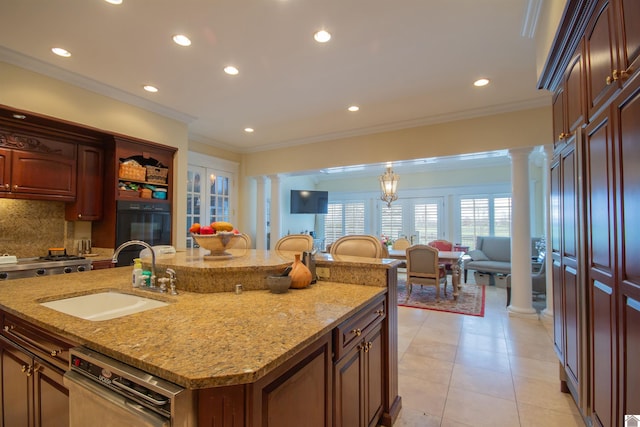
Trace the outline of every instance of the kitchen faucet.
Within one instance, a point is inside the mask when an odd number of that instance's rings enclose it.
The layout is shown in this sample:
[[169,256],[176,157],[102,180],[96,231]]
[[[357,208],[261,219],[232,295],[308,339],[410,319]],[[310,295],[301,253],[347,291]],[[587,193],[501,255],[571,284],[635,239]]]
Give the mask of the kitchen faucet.
[[156,260],[155,253],[152,247],[147,243],[141,240],[130,240],[120,245],[114,252],[112,260],[114,264],[118,262],[118,256],[123,249],[129,246],[138,245],[142,246],[146,248],[151,252],[152,262],[151,270],[150,287],[151,289],[155,290],[156,272]]

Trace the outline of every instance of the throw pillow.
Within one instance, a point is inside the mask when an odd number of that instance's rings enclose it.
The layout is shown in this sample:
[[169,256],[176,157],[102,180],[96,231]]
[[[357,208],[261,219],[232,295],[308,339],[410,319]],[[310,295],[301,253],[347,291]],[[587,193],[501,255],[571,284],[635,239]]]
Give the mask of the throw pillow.
[[472,260],[479,261],[489,261],[489,258],[480,250],[472,250],[467,253],[472,259]]

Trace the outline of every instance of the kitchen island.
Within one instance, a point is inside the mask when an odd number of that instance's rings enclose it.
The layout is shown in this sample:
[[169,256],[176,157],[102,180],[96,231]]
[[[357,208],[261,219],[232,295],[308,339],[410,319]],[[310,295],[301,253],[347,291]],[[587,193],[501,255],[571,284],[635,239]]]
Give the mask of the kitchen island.
[[[173,259],[157,259],[158,275],[169,265],[177,271],[179,296],[156,294],[132,289],[130,285],[131,268],[119,268],[36,279],[15,280],[0,287],[0,307],[9,318],[15,317],[71,343],[81,345],[194,391],[197,419],[202,426],[217,418],[220,412],[235,410],[235,421],[219,425],[283,425],[294,416],[280,413],[286,407],[298,407],[317,415],[310,425],[350,425],[341,421],[348,410],[343,403],[350,398],[341,387],[344,359],[355,351],[368,356],[373,341],[379,346],[378,357],[368,365],[381,370],[375,386],[380,388],[380,404],[377,408],[368,391],[364,394],[373,404],[364,403],[356,412],[361,415],[359,425],[380,422],[384,425],[391,425],[401,407],[397,392],[397,316],[395,300],[389,304],[390,294],[395,299],[395,261],[358,258],[341,260],[319,259],[319,265],[328,267],[340,281],[320,281],[306,289],[292,290],[284,294],[273,294],[248,280],[245,292],[204,291],[199,285],[196,292],[184,291],[194,279],[186,279],[200,269],[202,276],[224,276],[232,289],[243,272],[258,271],[262,268],[280,270],[290,262],[286,253],[275,255],[266,251],[251,251],[231,262],[203,262],[197,253],[179,254]],[[167,306],[106,321],[94,322],[77,318],[43,307],[39,303],[103,290],[116,290],[170,302]],[[363,286],[362,281],[369,281],[374,286]]]

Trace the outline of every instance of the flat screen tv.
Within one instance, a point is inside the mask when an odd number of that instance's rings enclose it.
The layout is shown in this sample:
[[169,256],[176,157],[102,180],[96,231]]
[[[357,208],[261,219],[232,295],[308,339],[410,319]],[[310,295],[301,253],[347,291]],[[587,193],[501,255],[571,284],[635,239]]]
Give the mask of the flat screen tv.
[[291,190],[290,214],[326,214],[328,209],[328,191],[298,190]]

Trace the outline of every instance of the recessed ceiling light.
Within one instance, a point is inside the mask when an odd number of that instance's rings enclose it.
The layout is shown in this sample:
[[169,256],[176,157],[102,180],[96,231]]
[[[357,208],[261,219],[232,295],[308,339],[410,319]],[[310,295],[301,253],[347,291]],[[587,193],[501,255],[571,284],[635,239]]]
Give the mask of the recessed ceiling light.
[[331,34],[325,30],[321,30],[314,33],[314,38],[317,42],[321,43],[325,43],[329,41],[331,38]]
[[353,105],[348,107],[348,111],[352,112],[356,112],[359,111],[359,107],[355,105]]
[[114,5],[118,5],[122,4],[123,0],[105,0],[106,2]]
[[253,133],[254,131],[254,129],[249,127],[248,127],[243,130],[248,133]]
[[154,87],[156,86],[149,85],[145,85],[144,87],[143,85],[144,90],[148,92],[154,93],[158,92],[158,88]]
[[26,119],[26,115],[16,113],[11,116],[16,119],[22,120]]
[[53,53],[59,56],[64,57],[70,57],[71,55],[71,53],[65,49],[63,48],[55,47],[51,49]]
[[226,66],[223,71],[229,75],[236,75],[240,72],[239,71],[236,67],[232,66]]
[[479,87],[485,86],[489,84],[490,81],[489,80],[485,78],[480,78],[482,79],[479,79],[474,82],[474,86]]
[[177,34],[173,36],[173,41],[177,44],[184,47],[192,45],[191,44],[191,40],[186,36],[181,34]]

